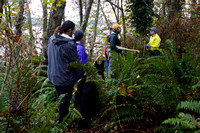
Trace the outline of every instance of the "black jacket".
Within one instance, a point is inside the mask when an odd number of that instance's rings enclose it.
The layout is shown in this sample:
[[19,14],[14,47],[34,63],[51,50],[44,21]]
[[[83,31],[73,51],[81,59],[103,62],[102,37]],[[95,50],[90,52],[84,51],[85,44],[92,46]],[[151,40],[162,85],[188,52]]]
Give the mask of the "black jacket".
[[48,42],[47,54],[48,56],[48,77],[51,82],[55,85],[59,86],[68,85],[74,85],[77,80],[78,76],[76,70],[71,68],[68,68],[66,67],[69,63],[79,61],[79,57],[77,51],[76,44],[74,40],[75,39],[70,39],[59,35],[57,34],[53,34],[55,35],[51,36]]
[[119,49],[115,46],[121,46],[121,43],[119,39],[118,38],[118,34],[114,32],[112,32],[108,37],[108,41],[110,44],[111,50],[113,50],[117,52],[118,53],[122,53],[122,50]]

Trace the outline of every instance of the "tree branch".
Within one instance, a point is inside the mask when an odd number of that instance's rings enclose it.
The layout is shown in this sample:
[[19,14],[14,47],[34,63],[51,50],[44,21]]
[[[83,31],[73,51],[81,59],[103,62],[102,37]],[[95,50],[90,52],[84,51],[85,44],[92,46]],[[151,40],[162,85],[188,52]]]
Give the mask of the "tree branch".
[[112,5],[116,7],[121,10],[123,10],[123,9],[109,0],[105,0],[108,2]]
[[116,16],[117,24],[119,22],[119,18],[117,16],[114,6],[110,3],[112,8],[114,12],[115,18]]
[[83,11],[82,13],[83,9],[82,11],[83,5],[82,4],[82,0],[79,0],[79,9],[80,21],[80,27],[82,25],[83,19]]
[[107,18],[103,9],[102,5],[100,3],[101,10],[102,12],[106,22],[109,29],[110,25],[109,22]]
[[85,32],[87,25],[90,13],[92,5],[94,0],[89,0],[89,1],[85,14],[84,20],[82,26],[81,24],[81,29],[84,33]]

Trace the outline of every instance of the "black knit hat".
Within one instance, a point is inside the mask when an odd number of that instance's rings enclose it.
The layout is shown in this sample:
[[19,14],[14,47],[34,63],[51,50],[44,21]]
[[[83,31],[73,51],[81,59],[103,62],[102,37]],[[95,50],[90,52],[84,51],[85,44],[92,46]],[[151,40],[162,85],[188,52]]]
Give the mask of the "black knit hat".
[[76,30],[74,34],[75,41],[77,41],[81,40],[84,36],[84,34],[82,30]]

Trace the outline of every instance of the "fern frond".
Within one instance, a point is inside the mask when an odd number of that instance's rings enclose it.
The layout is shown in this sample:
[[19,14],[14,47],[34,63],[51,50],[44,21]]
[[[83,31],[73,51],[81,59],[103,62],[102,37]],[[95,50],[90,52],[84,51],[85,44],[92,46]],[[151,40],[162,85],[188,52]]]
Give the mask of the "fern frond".
[[41,88],[42,88],[46,85],[48,85],[46,84],[50,81],[49,80],[47,77],[44,82],[42,84]]
[[54,87],[46,87],[41,89],[40,89],[33,94],[33,96],[38,96],[34,101],[32,107],[33,105],[33,109],[34,108],[40,107],[47,103],[56,98],[56,91]]
[[200,87],[200,80],[199,78],[199,82],[191,87],[193,88],[191,89],[194,89],[198,87]]
[[34,69],[34,71],[35,73],[39,71],[39,70],[43,68],[47,68],[47,65],[40,65],[38,66]]
[[78,110],[74,108],[70,108],[69,110],[70,114],[70,117],[74,119],[82,118],[82,116]]
[[196,113],[200,114],[200,101],[183,101],[178,105],[177,109],[184,109],[190,111],[192,111]]
[[176,118],[170,118],[161,123],[164,124],[168,124],[172,125],[176,127],[179,127],[181,125],[183,129],[189,129],[187,128],[192,129],[196,129],[196,124],[191,122],[192,121],[187,121],[182,119]]
[[195,122],[195,117],[194,116],[190,114],[186,114],[182,112],[180,112],[178,116],[180,118],[183,120],[193,122]]

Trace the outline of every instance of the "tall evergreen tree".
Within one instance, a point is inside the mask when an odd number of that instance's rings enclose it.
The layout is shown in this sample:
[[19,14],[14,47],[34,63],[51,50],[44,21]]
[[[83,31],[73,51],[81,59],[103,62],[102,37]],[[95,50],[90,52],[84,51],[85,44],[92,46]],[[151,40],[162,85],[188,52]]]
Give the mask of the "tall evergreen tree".
[[152,19],[153,13],[153,0],[127,0],[127,4],[128,4],[127,8],[127,11],[131,12],[130,13],[130,20],[132,24],[136,27],[136,31],[139,33],[141,33],[145,31],[152,26],[153,18]]

